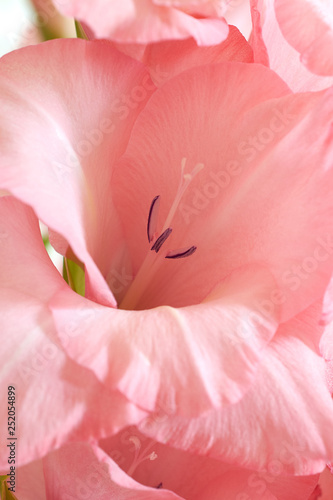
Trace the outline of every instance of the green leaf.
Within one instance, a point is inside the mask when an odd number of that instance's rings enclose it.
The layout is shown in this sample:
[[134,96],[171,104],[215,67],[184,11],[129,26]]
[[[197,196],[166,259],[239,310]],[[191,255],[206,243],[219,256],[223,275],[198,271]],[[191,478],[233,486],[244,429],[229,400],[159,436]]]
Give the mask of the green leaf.
[[75,26],[77,37],[85,40],[89,40],[89,39],[84,30],[80,22],[76,20],[75,21]]
[[63,272],[63,276],[65,280],[73,290],[81,296],[85,296],[85,274],[84,265],[81,263],[77,263],[65,257],[64,259]]
[[7,475],[1,475],[0,478],[0,486],[1,500],[18,500],[14,493],[8,489],[7,479]]

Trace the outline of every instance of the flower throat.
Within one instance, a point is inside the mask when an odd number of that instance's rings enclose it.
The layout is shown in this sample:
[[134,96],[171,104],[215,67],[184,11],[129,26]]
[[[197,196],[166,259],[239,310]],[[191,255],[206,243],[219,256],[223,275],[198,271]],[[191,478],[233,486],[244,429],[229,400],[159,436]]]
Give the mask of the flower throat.
[[171,224],[180,202],[187,188],[196,175],[204,168],[204,164],[200,163],[196,165],[191,173],[185,174],[186,157],[181,160],[181,177],[178,189],[174,200],[160,233],[157,233],[158,217],[160,202],[160,195],[154,197],[149,210],[147,225],[147,232],[148,242],[152,245],[137,274],[132,282],[118,308],[130,310],[135,309],[152,279],[158,270],[164,259],[177,259],[186,258],[192,255],[198,247],[194,246],[172,250],[161,250],[167,240],[172,232]]

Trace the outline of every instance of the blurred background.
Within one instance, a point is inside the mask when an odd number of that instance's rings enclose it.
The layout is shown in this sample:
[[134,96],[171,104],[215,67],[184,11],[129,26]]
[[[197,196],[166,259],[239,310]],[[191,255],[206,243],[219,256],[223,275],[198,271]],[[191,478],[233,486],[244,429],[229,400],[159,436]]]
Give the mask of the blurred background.
[[[8,52],[24,46],[37,43],[54,38],[69,37],[76,37],[75,27],[73,19],[62,17],[53,5],[51,0],[0,0],[0,57]],[[229,24],[236,25],[247,39],[250,34],[252,26],[250,13],[249,0],[225,0],[228,7],[226,14],[226,18]]]
[[53,5],[49,0],[0,0],[0,57],[6,53],[24,46],[59,37],[76,37],[73,19],[65,18],[59,14]]

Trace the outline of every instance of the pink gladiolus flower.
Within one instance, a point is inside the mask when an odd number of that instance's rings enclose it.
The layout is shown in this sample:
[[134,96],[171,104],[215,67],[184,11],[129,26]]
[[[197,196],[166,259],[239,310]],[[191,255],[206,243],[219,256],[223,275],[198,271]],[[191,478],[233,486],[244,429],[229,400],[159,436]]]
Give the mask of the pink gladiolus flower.
[[[206,62],[198,48],[198,64],[175,57],[162,66],[168,73],[159,87],[150,79],[156,47],[147,51],[146,65],[119,52],[107,41],[58,40],[11,53],[0,61],[0,187],[13,195],[0,199],[3,244],[1,248],[3,331],[10,331],[2,351],[3,381],[21,386],[20,411],[26,422],[19,428],[22,464],[38,458],[69,441],[93,441],[95,448],[84,445],[99,461],[110,460],[95,447],[104,438],[161,410],[168,416],[151,428],[144,419],[141,431],[167,446],[214,461],[229,463],[232,467],[268,471],[279,463],[279,475],[309,475],[321,472],[333,453],[333,401],[326,385],[325,362],[320,352],[324,298],[333,270],[332,130],[333,92],[294,94],[272,70],[250,62],[230,62],[231,40],[223,48],[230,54],[214,63],[212,50]],[[38,234],[38,218],[49,227],[55,248],[85,268],[85,298],[73,292],[51,265]],[[31,383],[22,386],[22,365],[33,369]],[[52,350],[44,372],[37,368],[40,356]],[[192,54],[197,49],[187,41],[180,48]],[[54,464],[49,468],[51,491],[61,474],[52,480]],[[247,47],[241,60],[251,60],[251,50]],[[230,480],[231,499],[237,483]],[[14,362],[7,362],[16,345]],[[129,479],[119,472],[125,488]],[[26,247],[24,259],[18,243]],[[66,464],[66,456],[55,462]],[[0,413],[5,426],[6,412]]]
[[93,2],[86,0],[54,0],[55,5],[65,15],[73,17],[87,24],[93,31],[98,38],[109,38],[115,41],[125,43],[146,43],[164,40],[181,39],[193,37],[199,45],[212,45],[220,43],[228,36],[228,25],[222,17],[227,9],[227,0],[124,0],[120,2],[116,0],[97,0]]

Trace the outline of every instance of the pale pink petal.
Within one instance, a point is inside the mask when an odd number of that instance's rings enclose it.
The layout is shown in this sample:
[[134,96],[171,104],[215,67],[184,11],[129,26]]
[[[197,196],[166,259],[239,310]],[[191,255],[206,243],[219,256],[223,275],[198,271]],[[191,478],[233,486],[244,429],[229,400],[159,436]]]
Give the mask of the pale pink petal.
[[[151,0],[124,0],[120,3],[116,0],[97,0],[93,3],[88,0],[54,0],[55,4],[63,14],[74,17],[86,23],[94,32],[98,38],[109,38],[114,41],[126,43],[148,43],[162,40],[181,39],[192,37],[196,39],[198,45],[211,45],[218,44],[228,36],[228,27],[223,18],[202,18],[198,19],[188,14],[177,6],[169,5],[159,5]],[[212,9],[209,13],[206,8],[201,14],[213,14]],[[200,6],[198,11],[200,15]]]
[[233,25],[237,27],[245,37],[248,41],[253,27],[252,25],[251,16],[250,2],[247,0],[230,0],[228,3],[226,12],[225,12],[224,16],[229,25]]
[[160,86],[168,80],[180,73],[192,67],[203,65],[214,64],[225,61],[244,62],[253,63],[253,53],[251,48],[238,29],[233,26],[229,26],[229,33],[228,37],[225,41],[218,45],[210,47],[198,47],[194,39],[163,42],[147,45],[141,60],[147,64],[150,70],[151,78],[157,86]]
[[[235,63],[221,63],[189,69],[174,78],[156,91],[134,125],[127,151],[116,166],[112,188],[131,258],[131,270],[135,277],[151,253],[146,234],[147,219],[151,202],[158,194],[161,198],[158,233],[162,233],[163,224],[167,222],[173,231],[159,254],[159,260],[147,286],[139,285],[136,279],[138,302],[127,302],[126,308],[149,309],[163,304],[178,307],[200,303],[214,287],[235,269],[253,263],[262,263],[274,274],[277,284],[263,305],[270,310],[282,304],[284,320],[292,317],[321,297],[330,279],[333,265],[333,248],[331,236],[333,232],[333,214],[331,158],[333,146],[331,125],[333,108],[333,93],[290,95],[285,85],[274,73],[259,65]],[[189,185],[171,221],[166,221],[180,184],[182,159],[186,158],[185,173],[190,174],[197,165],[205,165]],[[187,248],[197,246],[197,251],[189,258],[171,262],[163,258],[168,250]]]
[[329,390],[330,390],[331,394],[333,394],[333,360],[329,360],[331,361],[327,361],[326,366],[326,378]]
[[175,500],[183,498],[172,492],[144,486],[135,481],[124,472],[119,467],[105,452],[96,446],[92,446],[87,443],[75,443],[64,447],[44,458],[44,469],[46,489],[46,496],[48,500],[74,500],[89,498],[104,500],[116,499],[129,500],[137,499],[142,500],[158,499],[163,500]]
[[[277,72],[290,87],[294,92],[305,91],[314,91],[324,89],[333,85],[333,77],[318,76],[313,73],[302,64],[299,53],[288,43],[282,34],[276,16],[274,8],[274,2],[270,0],[251,0],[252,10],[253,31],[251,37],[251,41],[253,48],[256,62],[261,62]],[[292,11],[291,17],[299,20],[300,12],[294,2],[283,2],[288,5]],[[298,25],[294,28],[299,30]],[[301,0],[300,3],[306,3]]]
[[[97,438],[116,432],[130,421],[137,422],[145,414],[131,404],[117,391],[107,391],[90,371],[78,365],[68,358],[57,338],[52,317],[46,304],[56,292],[74,294],[63,280],[47,255],[41,236],[38,221],[33,211],[12,197],[0,197],[0,268],[1,328],[2,334],[0,371],[1,387],[14,386],[16,395],[16,412],[19,424],[15,430],[18,446],[16,466],[39,457],[68,440]],[[0,411],[0,424],[3,429],[7,429],[8,416],[7,405],[2,403]],[[60,334],[63,342],[74,337],[71,321]],[[8,454],[6,448],[1,447],[0,468],[7,467]],[[3,402],[7,399],[4,391]]]
[[324,314],[322,315],[321,322],[324,328],[324,332],[320,339],[320,351],[322,355],[326,361],[326,379],[329,390],[333,395],[333,339],[332,302],[333,282],[331,282],[326,292],[324,302]]
[[305,500],[313,489],[318,479],[318,476],[299,477],[285,476],[274,470],[264,473],[245,469],[203,456],[188,453],[162,444],[150,439],[143,435],[134,427],[129,427],[112,438],[101,441],[100,445],[119,465],[127,474],[132,476],[135,480],[147,486],[155,487],[159,485],[161,489],[170,490],[187,499],[194,500],[208,499],[213,500],[247,500],[252,499],[279,500]]
[[262,64],[269,67],[269,58],[267,48],[263,38],[263,28],[266,11],[266,5],[265,0],[250,0],[251,10],[251,16],[252,20],[253,28],[250,38],[250,42],[253,48],[254,56],[254,61]]
[[332,57],[333,49],[333,14],[332,7],[333,5],[331,0],[293,0],[292,2],[288,0],[275,0],[275,9],[277,18],[282,32],[286,39],[300,54],[302,61],[309,70],[320,75],[333,75],[333,61]]
[[34,208],[40,219],[52,230],[60,234],[67,242],[76,255],[85,264],[87,295],[103,303],[115,306],[115,300],[105,280],[110,269],[110,262],[114,256],[122,252],[122,233],[108,187],[112,173],[112,164],[124,150],[134,121],[153,90],[153,86],[143,65],[130,59],[112,48],[107,41],[87,42],[80,40],[57,40],[11,53],[0,60],[0,79],[2,119],[0,125],[1,164],[0,185]]
[[[195,419],[183,419],[167,413],[154,421],[150,416],[145,427],[144,423],[140,424],[140,429],[156,439],[172,446],[210,457],[216,458],[247,467],[265,471],[274,475],[297,474],[305,475],[321,472],[327,462],[333,455],[333,439],[331,430],[333,423],[333,402],[325,382],[325,364],[323,359],[298,338],[294,337],[292,332],[309,328],[303,314],[282,326],[267,349],[256,379],[251,388],[238,404],[231,405],[222,412],[214,411]],[[311,328],[315,332],[317,325],[314,320]]]
[[273,335],[277,326],[277,318],[261,312],[258,306],[274,284],[265,270],[255,267],[234,272],[203,304],[181,309],[162,307],[141,311],[114,310],[99,306],[73,294],[66,296],[62,294],[51,302],[58,331],[62,332],[70,320],[74,326],[75,336],[64,346],[69,355],[80,364],[91,369],[108,388],[117,388],[131,400],[150,410],[154,410],[164,403],[170,405],[178,414],[195,415],[205,410],[239,400],[253,381],[262,350]]
[[324,335],[322,336],[320,344],[321,352],[324,358],[329,361],[333,361],[333,322],[330,322],[330,323],[326,325]]
[[164,0],[151,0],[154,4],[163,6],[180,8],[185,11],[194,15],[208,16],[212,17],[215,16],[223,16],[228,8],[228,0]]

